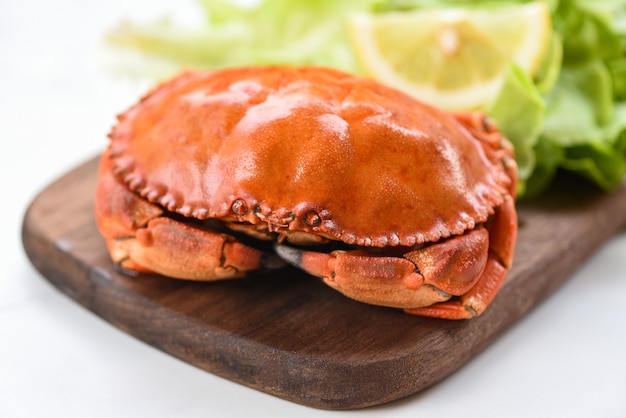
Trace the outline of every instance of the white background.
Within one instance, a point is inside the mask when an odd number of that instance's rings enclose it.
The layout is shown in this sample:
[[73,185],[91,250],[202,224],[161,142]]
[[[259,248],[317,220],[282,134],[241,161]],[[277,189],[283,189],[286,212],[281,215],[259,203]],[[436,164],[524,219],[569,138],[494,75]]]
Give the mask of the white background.
[[604,245],[562,288],[467,365],[440,384],[413,397],[389,405],[353,412],[320,411],[284,401],[201,371],[134,339],[93,315],[48,284],[28,262],[21,247],[20,231],[23,214],[31,199],[50,182],[103,149],[114,115],[132,103],[147,85],[115,76],[105,69],[100,51],[103,34],[124,18],[149,20],[171,10],[188,18],[194,10],[192,2],[119,0],[97,1],[59,0],[8,1],[0,1],[0,135],[3,147],[0,153],[0,230],[0,417],[186,417],[235,416],[309,417],[351,415],[399,417],[626,417],[626,229]]

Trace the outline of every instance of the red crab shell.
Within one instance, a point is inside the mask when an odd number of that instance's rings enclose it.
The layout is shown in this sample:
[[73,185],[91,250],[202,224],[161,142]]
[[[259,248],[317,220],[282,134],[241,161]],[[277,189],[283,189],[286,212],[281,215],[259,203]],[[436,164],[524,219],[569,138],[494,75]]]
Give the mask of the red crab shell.
[[306,231],[362,246],[410,246],[462,233],[485,221],[511,190],[513,181],[502,162],[503,154],[484,147],[450,114],[415,100],[400,92],[375,82],[333,70],[320,68],[257,67],[229,69],[213,72],[188,72],[159,86],[123,115],[110,135],[110,154],[114,172],[123,179],[129,189],[173,212],[199,219],[217,218],[255,223],[269,222],[270,228]]

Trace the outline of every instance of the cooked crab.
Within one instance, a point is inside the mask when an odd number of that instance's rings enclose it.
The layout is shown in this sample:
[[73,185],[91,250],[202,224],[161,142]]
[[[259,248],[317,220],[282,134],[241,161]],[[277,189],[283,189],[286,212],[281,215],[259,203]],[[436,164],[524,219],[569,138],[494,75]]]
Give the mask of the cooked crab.
[[511,266],[517,230],[514,201],[517,173],[511,146],[482,112],[447,113],[374,81],[330,69],[314,67],[255,67],[204,71],[187,71],[155,88],[123,114],[110,134],[110,142],[101,159],[95,205],[96,219],[113,261],[125,272],[152,272],[175,278],[206,281],[240,277],[253,270],[280,266],[280,258],[305,270],[347,296],[366,303],[401,308],[412,314],[454,319],[478,316],[492,300]]

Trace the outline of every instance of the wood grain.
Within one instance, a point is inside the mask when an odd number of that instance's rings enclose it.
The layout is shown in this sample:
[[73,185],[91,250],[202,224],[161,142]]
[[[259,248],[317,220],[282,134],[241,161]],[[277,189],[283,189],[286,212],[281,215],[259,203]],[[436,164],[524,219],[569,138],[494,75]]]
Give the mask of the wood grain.
[[152,275],[128,277],[113,269],[94,222],[92,202],[96,179],[97,161],[95,157],[54,182],[36,197],[25,215],[22,234],[24,248],[35,267],[55,286],[85,307],[126,332],[201,369],[291,401],[322,409],[355,409],[385,403],[413,394],[442,380],[468,361],[555,289],[603,242],[626,222],[626,186],[608,196],[586,187],[563,182],[540,201],[519,205],[520,230],[514,265],[500,292],[488,310],[479,318],[459,322],[413,317],[393,309],[370,306],[349,300],[312,277],[289,267],[269,275],[255,274],[243,280],[214,283],[183,282]]

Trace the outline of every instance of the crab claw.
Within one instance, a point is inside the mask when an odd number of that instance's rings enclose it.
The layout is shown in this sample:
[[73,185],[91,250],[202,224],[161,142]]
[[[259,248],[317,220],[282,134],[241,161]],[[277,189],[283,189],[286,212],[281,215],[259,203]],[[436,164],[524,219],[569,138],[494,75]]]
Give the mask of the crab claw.
[[367,303],[404,309],[408,314],[450,319],[465,319],[480,315],[492,301],[504,279],[511,264],[517,228],[517,219],[512,198],[508,195],[502,206],[497,209],[487,228],[479,227],[464,234],[409,251],[401,256],[385,256],[361,250],[324,252],[318,252],[277,244],[274,249],[285,261],[323,279],[325,283],[351,298]]
[[128,268],[132,262],[132,270],[145,270],[171,277],[183,279],[205,281],[244,277],[249,271],[264,268],[274,268],[281,264],[271,253],[266,253],[241,243],[228,235],[200,229],[165,217],[157,217],[149,222],[146,227],[138,229],[134,237],[124,237],[113,240],[114,254],[119,255],[118,263],[123,268]]
[[379,306],[407,307],[424,306],[439,301],[447,300],[451,295],[441,291],[432,286],[423,286],[424,278],[417,270],[415,264],[408,260],[400,257],[375,256],[363,251],[335,251],[327,253],[303,250],[298,248],[277,244],[274,249],[285,261],[304,270],[308,273],[321,278],[326,284],[342,293],[346,296],[356,300]]
[[100,178],[96,192],[96,210],[98,226],[105,240],[114,263],[125,272],[137,272],[156,273],[175,278],[202,281],[208,281],[242,277],[250,270],[280,268],[285,263],[276,255],[245,245],[229,235],[179,221],[168,217],[161,208],[130,192],[112,172],[109,160],[105,153],[101,160]]

